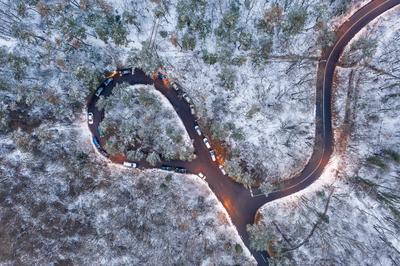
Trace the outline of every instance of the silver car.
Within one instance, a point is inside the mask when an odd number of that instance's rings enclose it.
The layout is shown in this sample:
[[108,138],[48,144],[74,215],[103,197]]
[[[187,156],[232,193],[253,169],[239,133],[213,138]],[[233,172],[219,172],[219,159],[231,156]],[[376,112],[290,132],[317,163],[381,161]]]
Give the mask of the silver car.
[[200,173],[199,171],[198,176],[204,180],[206,179],[206,177],[201,171]]
[[211,146],[207,138],[204,138],[203,141],[206,147],[209,149],[211,148]]
[[192,102],[191,101],[189,97],[185,92],[182,96],[184,100],[188,103]]
[[113,79],[112,78],[110,78],[108,79],[104,82],[105,87],[106,86],[107,86],[111,83]]
[[224,169],[222,165],[219,165],[219,168],[222,174],[225,175],[226,175],[226,171]]
[[172,86],[175,91],[178,91],[179,89],[176,83],[173,83]]
[[195,115],[195,110],[193,105],[190,105],[190,110],[192,115]]
[[202,135],[202,133],[199,126],[197,124],[194,128],[197,134],[200,136]]
[[123,164],[125,167],[132,168],[137,168],[137,164],[133,162],[123,162]]
[[214,150],[210,150],[212,151],[209,151],[209,153],[211,157],[212,161],[216,162],[214,161],[216,161],[216,156]]
[[99,87],[96,92],[95,94],[98,98],[99,97],[104,89],[104,87]]
[[129,69],[125,69],[127,70],[122,70],[121,73],[123,75],[128,75],[132,73],[133,72]]

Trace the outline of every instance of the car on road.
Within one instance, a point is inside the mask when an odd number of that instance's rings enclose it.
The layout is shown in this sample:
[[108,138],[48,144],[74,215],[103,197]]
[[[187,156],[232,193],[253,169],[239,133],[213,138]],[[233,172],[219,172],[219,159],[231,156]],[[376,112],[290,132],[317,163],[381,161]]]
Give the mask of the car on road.
[[176,83],[172,83],[172,88],[176,91],[180,90],[179,89]]
[[90,125],[94,123],[93,117],[93,113],[92,112],[88,112],[87,117],[88,121],[88,125],[89,123]]
[[104,87],[99,87],[96,92],[95,94],[98,98],[99,97],[104,89]]
[[216,157],[215,152],[214,150],[210,150],[209,153],[211,157],[212,161],[216,162],[214,161],[216,161]]
[[187,173],[187,170],[185,168],[181,167],[176,167],[175,170],[175,172],[180,173]]
[[206,177],[201,171],[200,173],[199,171],[198,176],[204,180],[206,179]]
[[203,138],[203,141],[206,147],[209,149],[211,148],[211,146],[207,138]]
[[130,168],[137,168],[137,164],[133,162],[129,162],[125,161],[124,163],[123,161],[123,166]]
[[162,165],[161,168],[163,170],[169,171],[173,171],[173,167],[165,165]]
[[97,138],[95,137],[94,136],[92,140],[93,142],[93,143],[97,149],[101,149],[101,146]]
[[127,75],[132,74],[132,70],[130,69],[125,69],[120,71],[121,73],[121,75]]
[[104,156],[108,158],[109,156],[109,154],[103,149],[99,149],[100,153]]
[[190,106],[190,110],[192,115],[195,115],[195,110],[193,105],[191,103]]
[[197,134],[200,136],[202,135],[202,133],[199,126],[197,124],[194,128]]
[[182,96],[184,100],[188,103],[192,102],[191,101],[189,97],[185,92]]
[[219,168],[222,174],[225,175],[226,175],[226,171],[224,169],[222,165],[219,165]]
[[108,78],[105,82],[104,80],[104,85],[107,86],[111,83],[113,79],[112,78]]

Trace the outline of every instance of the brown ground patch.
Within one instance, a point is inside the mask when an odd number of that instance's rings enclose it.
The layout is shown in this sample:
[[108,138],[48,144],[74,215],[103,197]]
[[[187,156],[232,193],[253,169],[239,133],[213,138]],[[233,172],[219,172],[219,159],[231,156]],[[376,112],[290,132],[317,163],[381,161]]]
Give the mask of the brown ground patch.
[[126,156],[123,154],[117,154],[113,155],[110,155],[110,160],[114,163],[118,163],[122,164],[125,160],[126,162]]

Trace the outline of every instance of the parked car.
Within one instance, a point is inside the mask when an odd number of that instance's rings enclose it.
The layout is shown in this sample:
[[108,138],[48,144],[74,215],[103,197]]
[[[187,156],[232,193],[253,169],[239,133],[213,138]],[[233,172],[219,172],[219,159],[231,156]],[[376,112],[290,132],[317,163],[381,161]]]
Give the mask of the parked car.
[[125,69],[120,71],[122,75],[127,75],[132,74],[132,70],[130,69]]
[[195,110],[193,105],[191,103],[190,106],[190,110],[192,115],[195,115]]
[[206,177],[201,171],[200,173],[199,171],[198,176],[204,180],[206,179]]
[[219,168],[222,174],[225,175],[226,175],[226,171],[224,169],[222,165],[219,165]]
[[176,167],[175,170],[175,172],[180,173],[185,173],[188,171],[184,168],[180,167]]
[[172,83],[172,86],[175,91],[178,91],[179,89],[176,83]]
[[93,114],[94,113],[90,112],[87,114],[88,124],[93,124],[94,122],[93,118]]
[[161,167],[162,170],[171,171],[173,171],[173,168],[171,166],[163,165]]
[[108,78],[105,82],[104,80],[104,85],[107,86],[111,83],[113,79],[112,78]]
[[123,166],[130,168],[136,168],[137,166],[137,164],[133,162],[123,162]]
[[212,161],[216,161],[216,156],[214,150],[210,150],[209,153],[211,157]]
[[185,92],[182,96],[184,100],[188,103],[192,102],[191,101],[189,97]]
[[200,136],[202,135],[202,133],[199,126],[197,124],[194,128],[197,134]]
[[158,73],[158,78],[161,80],[166,79],[166,75],[165,75],[162,73]]
[[103,149],[101,149],[99,150],[102,155],[108,158],[109,156],[109,154]]
[[96,92],[95,94],[98,98],[99,97],[104,89],[104,87],[99,87]]
[[97,149],[101,149],[101,146],[99,142],[96,137],[93,137],[92,142],[93,140],[93,143]]
[[203,138],[203,141],[206,147],[209,149],[211,148],[211,146],[207,138]]

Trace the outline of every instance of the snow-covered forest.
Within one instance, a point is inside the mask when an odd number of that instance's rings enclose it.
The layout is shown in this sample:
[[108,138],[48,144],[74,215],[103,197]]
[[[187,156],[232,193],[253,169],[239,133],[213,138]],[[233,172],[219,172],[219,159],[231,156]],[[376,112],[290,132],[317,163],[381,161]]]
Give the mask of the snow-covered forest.
[[145,172],[127,171],[120,167],[112,166],[98,157],[92,146],[86,121],[86,99],[96,88],[102,79],[104,71],[131,64],[128,60],[128,50],[138,42],[128,37],[137,35],[142,26],[142,14],[151,16],[158,3],[139,1],[119,13],[109,1],[0,1],[1,22],[0,31],[0,70],[0,264],[38,265],[55,264],[136,264],[159,265],[165,262],[169,264],[232,264],[255,265],[254,260],[237,234],[222,206],[199,177],[176,175],[169,175],[165,172],[149,171]]
[[400,71],[398,64],[400,57],[400,29],[398,22],[400,15],[400,8],[395,8],[369,24],[346,48],[337,69],[335,104],[336,115],[335,124],[335,166],[326,176],[323,185],[317,183],[311,191],[266,205],[261,212],[263,218],[258,225],[249,228],[253,235],[253,245],[263,250],[267,246],[274,257],[271,261],[272,265],[392,265],[398,265],[400,261],[400,215],[399,179],[400,167],[400,107],[398,98],[400,94]]
[[165,161],[176,159],[183,160],[191,160],[194,155],[193,147],[182,123],[169,102],[152,86],[139,85],[133,86],[124,84],[116,86],[113,90],[112,95],[105,98],[102,95],[97,105],[98,109],[105,110],[105,117],[100,125],[99,130],[106,143],[105,148],[108,153],[112,155],[121,154],[127,156],[128,160],[133,161],[139,161],[143,159],[154,165],[162,160]]
[[110,166],[100,160],[96,160],[86,136],[79,135],[80,125],[65,126],[57,123],[53,127],[41,126],[32,130],[28,139],[24,137],[25,132],[17,132],[8,138],[1,137],[0,150],[2,155],[0,159],[0,265],[51,265],[55,264],[72,265],[107,265],[114,264],[143,265],[207,264],[242,265],[254,265],[254,260],[230,223],[223,207],[209,191],[208,186],[196,176],[187,176],[157,171],[138,172],[124,169],[120,166]]
[[[222,206],[202,180],[195,176],[171,174],[159,170],[138,172],[110,164],[94,152],[86,122],[86,102],[104,77],[104,72],[128,66],[139,67],[150,73],[163,64],[170,80],[177,82],[193,101],[202,130],[208,135],[213,146],[225,156],[225,169],[240,182],[250,185],[258,181],[271,181],[287,178],[303,168],[313,148],[316,68],[321,48],[332,43],[334,26],[362,0],[289,0],[285,1],[243,0],[214,1],[194,0],[110,1],[102,0],[0,0],[0,264],[51,264],[240,265],[255,265],[254,260],[238,235]],[[398,199],[397,194],[399,166],[398,83],[399,29],[394,21],[377,24],[352,43],[342,59],[337,75],[336,109],[338,149],[344,161],[351,162],[340,169],[339,180],[314,195],[306,195],[296,203],[277,202],[262,211],[265,228],[261,225],[249,228],[263,241],[269,237],[273,254],[277,254],[272,263],[291,265],[318,262],[326,258],[346,264],[346,258],[356,261],[363,255],[371,262],[389,263],[398,260]],[[107,143],[108,152],[125,152],[129,158],[147,157],[157,151],[165,158],[190,159],[193,148],[177,117],[164,103],[164,99],[155,92],[150,97],[155,108],[163,108],[163,123],[167,117],[175,127],[170,130],[163,124],[165,139],[151,139],[159,114],[145,113],[140,103],[126,103],[130,113],[142,110],[145,118],[152,119],[138,136],[148,136],[147,142],[130,143],[141,122],[117,128],[122,134]],[[107,107],[102,133],[107,134],[110,125],[125,114],[113,111],[112,96],[101,104]],[[304,239],[310,240],[293,251],[284,251],[302,243]],[[308,235],[313,224],[317,224],[309,239]],[[385,254],[377,259],[377,248]],[[394,33],[381,33],[389,27]],[[355,236],[345,235],[353,229]],[[137,154],[138,145],[145,147]],[[321,257],[309,256],[318,252]]]

